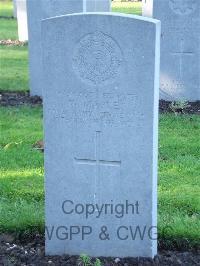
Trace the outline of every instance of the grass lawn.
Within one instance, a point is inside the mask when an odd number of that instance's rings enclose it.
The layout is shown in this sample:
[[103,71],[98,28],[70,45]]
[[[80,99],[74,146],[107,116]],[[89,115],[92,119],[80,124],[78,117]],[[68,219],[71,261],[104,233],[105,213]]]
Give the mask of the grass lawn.
[[27,46],[21,47],[16,47],[12,46],[8,47],[4,46],[0,46],[0,91],[26,91],[29,89],[28,82],[28,48]]
[[16,19],[8,19],[0,18],[0,40],[7,40],[9,39],[14,40],[18,39],[17,27],[17,23]]
[[4,40],[8,39],[15,40],[18,38],[17,29],[17,20],[13,18],[14,19],[7,19],[3,17],[8,17],[8,18],[13,16],[13,5],[11,0],[10,1],[6,0],[0,0],[0,40]]
[[[44,208],[43,165],[43,154],[33,149],[32,146],[36,141],[42,139],[42,111],[41,107],[30,107],[10,108],[0,107],[1,132],[0,139],[0,169],[1,173],[0,182],[0,192],[1,196],[0,201],[0,231],[17,231],[21,232],[28,231],[33,227],[39,231],[43,230],[44,226]],[[192,246],[200,239],[200,200],[199,196],[200,192],[200,159],[199,155],[200,143],[199,135],[200,133],[200,116],[195,115],[191,116],[176,116],[172,114],[166,114],[160,116],[160,142],[159,175],[159,230],[161,239],[167,238],[171,247],[174,240],[178,244],[182,244],[184,239],[189,241]],[[163,236],[163,231],[165,226],[172,226],[167,235]]]
[[134,2],[136,3],[129,2],[125,3],[127,2],[112,2],[112,11],[117,12],[132,14],[141,15],[142,11],[142,6],[141,2]]
[[0,18],[1,16],[5,17],[3,16],[8,17],[12,17],[13,15],[13,7],[12,0],[0,0]]
[[21,108],[0,108],[0,121],[1,125],[0,144],[0,196],[0,231],[11,231],[15,230],[24,231],[34,225],[41,229],[44,223],[44,200],[43,177],[43,154],[33,149],[32,148],[32,144],[37,140],[42,138],[42,115],[41,108],[31,108],[25,107]]
[[187,115],[178,117],[169,114],[167,115],[161,115],[159,127],[159,197],[159,222],[160,228],[165,228],[163,227],[169,225],[173,228],[170,231],[168,236],[178,240],[184,239],[200,241],[200,190],[200,156],[199,152],[200,148],[200,116],[196,115],[191,116]]

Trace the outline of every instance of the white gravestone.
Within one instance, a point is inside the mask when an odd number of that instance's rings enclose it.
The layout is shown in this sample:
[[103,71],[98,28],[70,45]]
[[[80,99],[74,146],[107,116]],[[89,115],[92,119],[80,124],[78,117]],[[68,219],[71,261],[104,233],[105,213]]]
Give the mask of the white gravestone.
[[28,16],[29,41],[29,62],[30,84],[30,91],[31,95],[35,95],[42,96],[43,85],[42,80],[42,66],[41,37],[41,20],[47,18],[60,15],[73,13],[77,13],[85,11],[110,11],[110,7],[111,5],[110,0],[57,0],[27,0]]
[[153,0],[142,0],[142,15],[146,17],[152,17],[153,7]]
[[27,20],[27,13],[26,0],[16,0],[17,14],[18,32],[18,37],[19,41],[28,41],[28,37]]
[[[46,254],[64,254],[77,255],[84,253],[93,256],[102,256],[125,257],[131,256],[154,257],[157,252],[156,229],[157,221],[157,153],[158,117],[159,72],[159,51],[160,25],[159,21],[130,15],[102,13],[88,13],[82,14],[68,15],[44,20],[42,33],[43,43],[43,60],[45,72],[44,83],[44,106],[46,201]],[[138,230],[144,235],[140,238]],[[136,230],[136,239],[132,239]]]
[[152,14],[154,18],[161,20],[162,27],[161,38],[161,59],[160,98],[166,100],[182,100],[193,101],[200,100],[200,38],[198,32],[200,32],[200,0],[147,0],[147,7],[151,6],[150,1],[152,4],[153,9],[148,13]]

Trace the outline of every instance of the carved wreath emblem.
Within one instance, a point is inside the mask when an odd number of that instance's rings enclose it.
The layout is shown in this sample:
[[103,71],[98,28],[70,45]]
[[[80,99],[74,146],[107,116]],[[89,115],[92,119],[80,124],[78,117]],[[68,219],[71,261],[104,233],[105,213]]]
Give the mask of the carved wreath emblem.
[[76,46],[74,51],[72,64],[75,71],[79,77],[83,80],[96,85],[106,82],[107,80],[111,80],[115,78],[119,72],[120,67],[122,63],[122,54],[121,50],[119,46],[113,38],[101,32],[96,32],[88,34],[81,39]]

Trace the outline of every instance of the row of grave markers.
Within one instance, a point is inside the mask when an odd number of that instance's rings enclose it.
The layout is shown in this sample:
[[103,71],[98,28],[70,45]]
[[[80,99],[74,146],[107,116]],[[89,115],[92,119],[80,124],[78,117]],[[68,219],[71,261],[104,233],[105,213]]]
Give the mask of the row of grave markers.
[[[36,84],[38,89],[35,93],[42,94],[44,110],[45,164],[46,254],[55,255],[67,254],[72,255],[87,254],[91,256],[122,257],[154,257],[157,253],[157,174],[158,140],[158,114],[160,67],[160,38],[161,40],[161,60],[164,48],[173,63],[173,79],[185,77],[185,62],[182,55],[188,57],[187,62],[192,64],[195,56],[192,44],[187,43],[183,37],[177,42],[181,49],[177,50],[173,35],[173,23],[170,32],[171,44],[168,35],[168,27],[164,25],[161,34],[160,21],[152,18],[107,12],[82,13],[83,1],[78,1],[39,1],[28,0],[27,4],[28,14],[30,66],[31,84]],[[193,5],[188,11],[186,4],[179,10],[175,1],[162,1],[164,10],[172,20],[176,13],[178,26],[174,24],[178,33],[182,22],[187,28]],[[200,10],[200,3],[195,0],[195,12]],[[169,87],[169,83],[161,88],[165,90]],[[188,68],[188,75],[195,71]],[[161,80],[163,74],[161,66]],[[149,4],[147,0],[143,4]],[[194,25],[192,20],[189,24]],[[184,16],[184,20],[180,16]]]
[[[143,16],[152,17],[161,20],[162,24],[161,43],[161,56],[160,91],[160,99],[169,100],[184,100],[193,101],[200,100],[200,38],[198,33],[200,28],[200,13],[198,0],[147,0],[143,0],[142,6],[143,10]],[[70,0],[13,0],[16,5],[17,2],[18,10],[17,8],[19,40],[24,41],[28,40],[28,30],[29,32],[29,44],[30,66],[30,87],[31,95],[37,95],[42,96],[42,79],[41,75],[42,71],[41,52],[41,19],[69,13],[84,12],[106,12],[110,11],[110,0],[78,0],[74,1]],[[28,28],[27,25],[27,12],[28,14]]]

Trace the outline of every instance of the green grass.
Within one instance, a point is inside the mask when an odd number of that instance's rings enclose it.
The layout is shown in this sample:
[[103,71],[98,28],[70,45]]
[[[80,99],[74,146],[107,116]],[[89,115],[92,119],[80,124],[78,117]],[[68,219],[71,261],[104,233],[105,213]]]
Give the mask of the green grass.
[[13,15],[13,6],[12,1],[4,0],[0,0],[0,36],[0,40],[6,40],[8,39],[15,40],[18,38],[17,31],[17,23],[16,19],[11,19],[1,18],[2,17],[12,17]]
[[[33,149],[32,146],[36,141],[42,139],[42,109],[39,107],[32,108],[28,107],[10,108],[0,107],[1,132],[0,137],[0,169],[1,173],[0,184],[0,192],[1,196],[0,203],[0,231],[14,231],[23,232],[29,230],[33,227],[40,232],[44,227],[44,204],[43,171],[43,154]],[[200,155],[199,157],[200,141],[199,137],[200,131],[200,116],[195,115],[191,116],[186,115],[177,117],[172,114],[165,114],[160,116],[160,135],[159,170],[159,226],[160,238],[169,240],[169,246],[174,242],[182,244],[184,240],[189,241],[190,245],[195,245],[200,238],[200,234],[199,230],[200,226],[200,201],[199,197],[200,191]],[[165,226],[170,226],[173,230],[169,230],[167,235],[162,235]]]
[[0,46],[0,91],[27,91],[29,87],[28,84],[28,48],[27,46],[21,47],[8,46],[10,47],[3,46]]
[[32,146],[37,140],[42,138],[42,115],[41,108],[33,108],[23,107],[21,108],[0,108],[0,120],[1,124],[0,145],[0,167],[1,171],[0,182],[0,218],[0,231],[10,231],[17,230],[22,231],[29,230],[33,225],[40,229],[44,223],[44,200],[43,177],[43,154],[33,149]]
[[170,225],[172,228],[168,237],[172,239],[188,240],[193,241],[200,241],[200,190],[200,156],[199,152],[200,148],[200,116],[186,116],[162,115],[160,121],[160,141],[159,164],[159,219],[160,231],[161,233],[166,225]]
[[9,39],[14,40],[18,39],[17,27],[17,23],[16,19],[2,19],[1,17],[0,22],[0,40],[7,40]]
[[142,6],[141,2],[132,3],[130,2],[125,3],[127,2],[122,3],[118,2],[113,2],[112,5],[112,11],[114,12],[118,12],[132,14],[141,15],[142,11]]
[[11,17],[13,16],[13,5],[11,0],[10,1],[6,0],[0,0],[0,16]]

